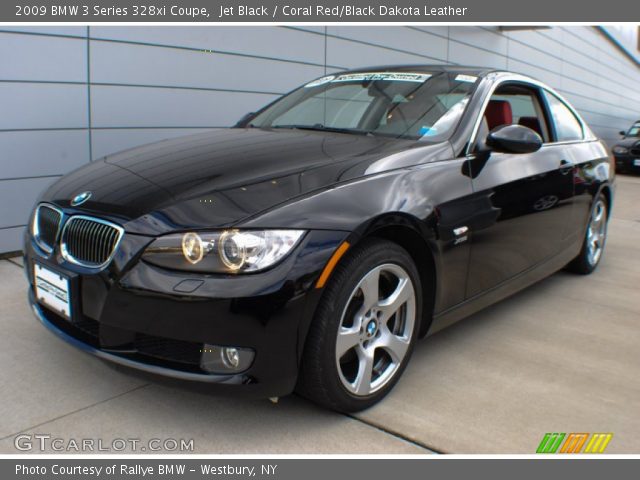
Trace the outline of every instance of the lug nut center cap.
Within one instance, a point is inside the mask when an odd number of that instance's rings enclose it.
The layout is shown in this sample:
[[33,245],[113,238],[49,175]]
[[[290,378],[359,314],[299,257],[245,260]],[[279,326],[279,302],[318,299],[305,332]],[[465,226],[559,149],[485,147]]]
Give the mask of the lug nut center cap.
[[377,323],[375,320],[371,320],[367,325],[366,328],[366,332],[368,337],[370,337],[374,335],[377,331],[378,325],[377,327]]

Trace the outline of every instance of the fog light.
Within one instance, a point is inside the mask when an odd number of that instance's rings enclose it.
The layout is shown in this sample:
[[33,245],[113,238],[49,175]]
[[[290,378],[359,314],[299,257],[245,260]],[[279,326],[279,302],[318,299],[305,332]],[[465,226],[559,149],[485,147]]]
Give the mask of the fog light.
[[225,374],[238,373],[248,369],[252,364],[255,354],[254,350],[249,348],[233,347],[227,347],[205,344],[202,349],[200,364],[201,369],[211,373]]

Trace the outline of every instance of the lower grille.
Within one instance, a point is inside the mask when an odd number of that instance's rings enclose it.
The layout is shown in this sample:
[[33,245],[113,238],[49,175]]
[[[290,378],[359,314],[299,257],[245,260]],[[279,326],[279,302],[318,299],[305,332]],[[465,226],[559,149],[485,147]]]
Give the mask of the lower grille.
[[170,339],[138,333],[135,340],[134,345],[137,351],[141,354],[162,360],[195,366],[199,366],[203,345],[198,343]]
[[63,257],[68,261],[84,266],[94,268],[103,266],[109,262],[115,253],[118,244],[123,233],[123,228],[106,221],[91,217],[78,215],[70,218],[63,229],[61,244]]
[[97,321],[87,318],[85,318],[73,324],[73,325],[87,334],[96,339],[98,339],[99,335],[99,324]]
[[36,242],[40,247],[48,253],[52,251],[57,238],[62,216],[61,212],[55,208],[44,204],[38,207],[35,214],[33,235]]
[[[202,354],[203,344],[154,336],[137,332],[134,336],[134,340],[131,344],[123,345],[123,351],[119,353],[117,347],[110,348],[108,352],[137,360],[183,371],[201,373],[200,360]],[[72,323],[65,319],[55,312],[40,304],[39,307],[48,320],[59,329],[85,343],[97,348],[103,348],[99,341],[100,327],[100,322],[84,317],[76,322]]]

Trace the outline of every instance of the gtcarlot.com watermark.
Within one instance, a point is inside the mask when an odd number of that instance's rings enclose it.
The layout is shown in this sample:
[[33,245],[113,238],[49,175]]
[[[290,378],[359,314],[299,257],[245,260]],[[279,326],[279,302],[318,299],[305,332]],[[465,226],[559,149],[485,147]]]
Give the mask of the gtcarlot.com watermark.
[[56,437],[49,434],[19,434],[14,439],[14,446],[17,450],[25,452],[51,452],[80,453],[103,452],[108,453],[121,452],[194,452],[194,439],[154,438],[144,440],[137,438],[116,438],[107,440],[99,438],[68,438]]

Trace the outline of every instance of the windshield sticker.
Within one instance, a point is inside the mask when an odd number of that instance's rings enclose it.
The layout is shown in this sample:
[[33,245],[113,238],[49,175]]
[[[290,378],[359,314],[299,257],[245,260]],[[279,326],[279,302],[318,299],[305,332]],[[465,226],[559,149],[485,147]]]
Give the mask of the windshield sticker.
[[371,72],[367,73],[362,73],[344,74],[339,76],[331,82],[349,82],[376,81],[380,80],[395,81],[401,81],[423,83],[432,76],[431,74],[417,73],[393,72]]
[[434,136],[438,134],[438,130],[437,127],[434,127],[422,126],[419,131],[418,134],[421,136]]
[[456,80],[462,82],[475,83],[478,77],[470,75],[460,74],[456,76]]
[[335,75],[330,75],[312,81],[305,85],[305,88],[308,88],[318,86],[330,82],[335,79]]

